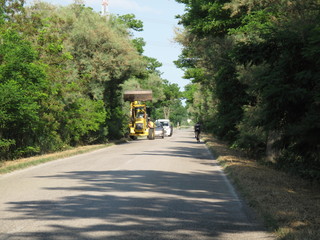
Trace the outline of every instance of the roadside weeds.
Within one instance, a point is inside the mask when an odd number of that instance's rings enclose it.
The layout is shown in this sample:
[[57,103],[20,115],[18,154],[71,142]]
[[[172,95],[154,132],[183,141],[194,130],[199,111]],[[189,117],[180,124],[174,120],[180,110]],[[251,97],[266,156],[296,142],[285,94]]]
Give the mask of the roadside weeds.
[[14,160],[6,161],[0,161],[0,175],[12,172],[16,170],[23,169],[32,166],[34,166],[51,161],[76,155],[92,151],[111,146],[117,144],[125,142],[125,140],[119,140],[121,141],[117,141],[104,144],[91,145],[76,147],[69,150],[42,155],[27,158],[23,158]]
[[316,240],[320,239],[320,194],[319,183],[312,183],[306,180],[282,172],[261,164],[254,160],[243,157],[239,152],[229,148],[222,142],[209,135],[203,135],[202,137],[208,147],[220,164],[241,195],[248,204],[261,217],[265,224],[276,236],[280,240]]

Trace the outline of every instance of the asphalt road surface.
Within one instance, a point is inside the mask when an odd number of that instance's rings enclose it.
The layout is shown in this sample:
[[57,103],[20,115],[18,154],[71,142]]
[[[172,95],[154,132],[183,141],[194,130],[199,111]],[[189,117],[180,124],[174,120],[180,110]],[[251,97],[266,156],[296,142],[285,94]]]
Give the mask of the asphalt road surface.
[[143,139],[102,149],[92,152],[51,162],[27,169],[0,176],[0,239],[65,240],[97,239],[106,240],[197,240],[232,239],[241,240],[274,239],[256,221],[239,198],[223,173],[203,143],[196,143],[192,130],[175,130],[173,136],[163,139],[149,140]]

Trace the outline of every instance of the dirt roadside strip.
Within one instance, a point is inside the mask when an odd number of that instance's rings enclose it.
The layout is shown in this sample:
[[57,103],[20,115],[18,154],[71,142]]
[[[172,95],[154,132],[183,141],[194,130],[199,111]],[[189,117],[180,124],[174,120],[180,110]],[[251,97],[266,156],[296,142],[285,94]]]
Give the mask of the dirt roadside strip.
[[305,180],[276,170],[270,167],[260,164],[256,161],[242,157],[240,153],[228,148],[226,144],[217,140],[208,134],[202,137],[208,147],[221,165],[228,176],[242,196],[253,209],[258,213],[265,223],[267,227],[273,231],[279,240],[316,240],[320,239],[320,194],[319,183],[311,183]]

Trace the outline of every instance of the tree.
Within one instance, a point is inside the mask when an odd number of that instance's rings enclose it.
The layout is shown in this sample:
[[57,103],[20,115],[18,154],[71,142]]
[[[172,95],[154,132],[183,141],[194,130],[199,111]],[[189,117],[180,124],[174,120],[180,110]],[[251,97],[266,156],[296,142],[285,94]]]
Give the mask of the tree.
[[[231,56],[231,52],[233,43],[233,39],[228,36],[228,30],[239,25],[240,20],[240,16],[231,17],[231,10],[223,8],[226,1],[178,1],[186,4],[190,11],[179,17],[186,30],[181,34],[185,37],[178,36],[177,40],[185,46],[181,59],[177,62],[177,66],[185,69],[185,78],[191,79],[195,83],[199,83],[202,85],[201,90],[206,89],[212,92],[211,96],[198,103],[202,104],[197,108],[204,112],[196,112],[195,118],[204,122],[205,127],[211,128],[218,137],[230,141],[234,141],[238,133],[236,126],[242,119],[242,107],[246,102],[247,97],[245,91],[246,86],[238,81],[237,77],[236,66]],[[207,104],[214,101],[216,109],[211,110]]]
[[101,142],[122,137],[127,124],[123,107],[122,92],[124,88],[132,85],[144,89],[152,89],[154,93],[154,102],[164,99],[163,80],[157,68],[162,65],[155,59],[142,56],[144,43],[143,39],[138,39],[134,45],[131,38],[130,29],[142,30],[141,22],[130,16],[122,19],[112,16],[107,20],[91,9],[82,4],[75,4],[65,7],[59,7],[43,2],[38,2],[26,8],[22,7],[23,1],[2,1],[0,5],[1,11],[0,24],[0,147],[1,159],[28,156],[36,154],[60,150],[66,147]]
[[8,30],[4,29],[0,32],[2,44],[0,46],[0,94],[1,98],[0,109],[1,116],[0,121],[0,140],[2,143],[2,147],[8,148],[10,144],[10,150],[2,158],[22,156],[26,154],[30,154],[40,151],[37,147],[39,140],[37,132],[41,125],[41,121],[39,117],[40,108],[41,108],[40,102],[47,97],[44,92],[48,85],[45,73],[45,66],[40,63],[36,52],[32,47],[30,43],[24,40],[18,33],[13,30]]
[[179,101],[181,97],[181,93],[178,85],[174,83],[173,84],[166,80],[164,80],[164,92],[165,98],[160,103],[163,110],[163,115],[165,119],[169,119],[171,114],[173,110],[173,107],[176,103],[176,101]]
[[217,108],[213,116],[213,130],[219,137],[226,138],[230,143],[247,150],[260,149],[269,148],[273,141],[273,148],[278,150],[277,164],[284,168],[293,170],[310,177],[319,177],[319,142],[315,137],[319,132],[319,126],[316,118],[318,110],[317,104],[318,78],[318,61],[311,60],[319,50],[319,1],[314,0],[292,1],[259,1],[255,0],[209,1],[194,1],[176,0],[186,4],[187,10],[185,14],[179,17],[186,31],[177,39],[185,46],[181,59],[179,61],[180,67],[186,68],[186,76],[212,92],[213,102]]
[[[99,99],[91,99],[88,93],[88,86],[82,79],[77,76],[74,65],[74,58],[71,53],[66,47],[69,36],[65,34],[64,30],[66,22],[57,13],[56,7],[45,3],[39,3],[27,10],[30,16],[27,20],[30,20],[29,26],[23,29],[37,48],[42,62],[48,66],[46,70],[48,81],[50,81],[50,87],[48,90],[48,101],[42,102],[43,108],[42,112],[43,116],[44,126],[40,135],[42,138],[42,143],[41,147],[42,151],[50,151],[59,149],[64,145],[76,145],[83,143],[91,142],[92,138],[88,136],[90,132],[96,131],[100,128],[100,124],[105,121],[106,113],[103,106],[103,101]],[[83,6],[70,5],[74,13],[78,13]]]
[[135,15],[133,14],[124,14],[126,15],[122,15],[118,16],[118,21],[125,25],[129,29],[131,29],[135,31],[143,31],[143,22],[140,20],[135,19]]
[[177,99],[172,105],[172,110],[169,118],[171,122],[175,125],[181,124],[187,120],[188,116],[187,108],[184,106],[183,105],[180,99]]
[[7,20],[12,22],[13,21],[22,13],[23,13],[24,9],[23,7],[25,3],[25,0],[0,0],[0,12],[4,17]]
[[[244,25],[233,33],[244,36],[248,31],[250,38],[245,39],[236,46],[236,60],[241,64],[245,65],[255,81],[250,83],[250,91],[257,100],[256,104],[260,111],[256,122],[267,134],[268,140],[274,142],[273,146],[278,152],[277,163],[285,169],[289,169],[309,177],[319,177],[319,153],[319,143],[314,136],[319,133],[315,112],[316,93],[318,88],[318,81],[314,81],[318,73],[315,69],[317,62],[309,58],[306,49],[316,49],[311,39],[317,35],[314,31],[319,26],[316,20],[319,16],[319,1],[306,0],[288,4],[265,5],[266,10],[257,9],[244,18]],[[311,120],[313,124],[309,125]]]

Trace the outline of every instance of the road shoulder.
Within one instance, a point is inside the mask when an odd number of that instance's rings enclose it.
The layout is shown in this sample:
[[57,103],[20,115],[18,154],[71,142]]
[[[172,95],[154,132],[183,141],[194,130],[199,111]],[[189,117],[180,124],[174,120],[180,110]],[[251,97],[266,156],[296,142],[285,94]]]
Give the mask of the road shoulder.
[[278,239],[320,239],[320,231],[318,226],[320,225],[320,191],[317,184],[312,184],[307,181],[276,170],[270,167],[258,163],[257,161],[243,157],[240,153],[229,148],[222,142],[207,134],[203,139],[208,147],[223,169],[241,196],[247,203],[260,217],[268,228],[276,235]]

